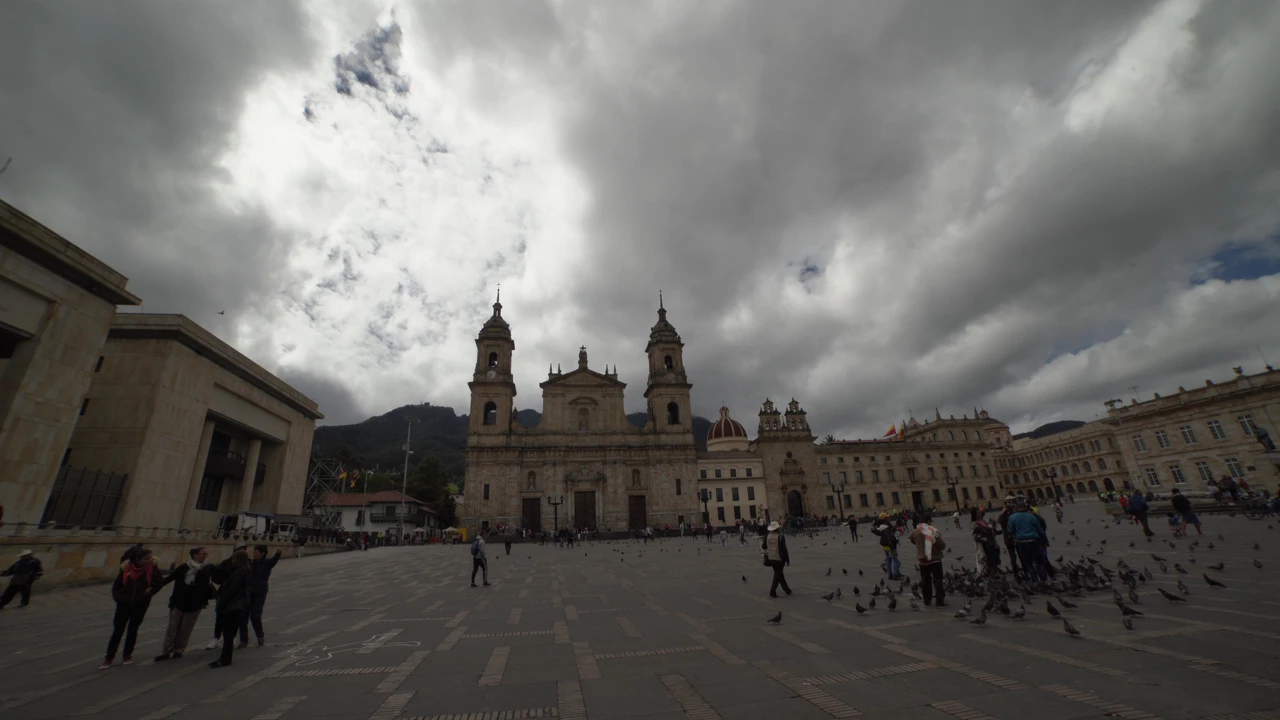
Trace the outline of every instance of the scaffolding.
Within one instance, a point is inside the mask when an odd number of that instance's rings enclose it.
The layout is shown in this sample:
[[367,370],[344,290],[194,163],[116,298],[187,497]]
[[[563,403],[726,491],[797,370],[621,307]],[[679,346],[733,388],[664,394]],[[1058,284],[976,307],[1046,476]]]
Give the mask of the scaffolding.
[[329,494],[341,492],[343,482],[340,477],[343,471],[343,465],[339,460],[318,458],[311,460],[304,500],[303,514],[313,516],[314,526],[320,528],[339,528],[341,516],[320,504]]

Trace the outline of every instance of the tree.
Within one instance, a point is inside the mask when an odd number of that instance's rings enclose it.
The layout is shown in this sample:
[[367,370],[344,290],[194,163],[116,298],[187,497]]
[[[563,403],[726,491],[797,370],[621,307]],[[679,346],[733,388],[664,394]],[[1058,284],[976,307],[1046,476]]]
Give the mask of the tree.
[[454,525],[456,509],[449,492],[449,478],[439,457],[433,454],[427,454],[411,473],[407,482],[408,495],[424,503],[439,516],[440,522],[446,525]]
[[837,441],[833,434],[828,434],[822,439],[821,444],[831,444]]

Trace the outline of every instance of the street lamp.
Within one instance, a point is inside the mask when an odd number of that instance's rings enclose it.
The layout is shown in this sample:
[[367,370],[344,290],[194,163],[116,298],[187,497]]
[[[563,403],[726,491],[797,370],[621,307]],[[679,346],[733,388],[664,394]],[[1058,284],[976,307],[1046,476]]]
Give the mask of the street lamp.
[[1044,473],[1050,480],[1054,490],[1055,500],[1060,500],[1062,497],[1062,493],[1057,484],[1056,481],[1058,474],[1056,469],[1051,468],[1046,472]]
[[845,485],[843,481],[837,485],[834,481],[828,479],[824,482],[832,489],[835,494],[840,516],[843,521],[844,517],[842,501],[842,494],[845,489]]
[[960,512],[959,496],[956,489],[959,482],[959,477],[949,477],[945,480],[950,487],[950,494],[951,494],[956,507],[956,513]]
[[407,506],[405,502],[405,497],[407,493],[407,480],[409,460],[412,453],[410,448],[411,432],[412,425],[419,421],[413,418],[407,418],[406,442],[404,447],[405,455],[404,470],[402,484],[402,495],[399,507],[399,529],[400,541],[403,542],[404,534],[404,518],[407,512]]
[[553,507],[554,531],[558,535],[558,507],[564,503],[564,497],[560,495],[558,499],[548,496],[546,501]]
[[699,490],[699,498],[702,502],[704,506],[703,516],[704,526],[710,525],[709,519],[710,520],[708,504],[711,497],[710,491],[706,489]]

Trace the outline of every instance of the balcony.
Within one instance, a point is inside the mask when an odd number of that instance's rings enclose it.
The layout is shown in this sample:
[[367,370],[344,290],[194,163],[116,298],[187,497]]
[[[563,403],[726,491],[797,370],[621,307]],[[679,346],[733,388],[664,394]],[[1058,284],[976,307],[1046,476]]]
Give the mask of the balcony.
[[236,480],[243,479],[246,465],[246,459],[238,453],[225,450],[211,449],[207,458],[204,475]]

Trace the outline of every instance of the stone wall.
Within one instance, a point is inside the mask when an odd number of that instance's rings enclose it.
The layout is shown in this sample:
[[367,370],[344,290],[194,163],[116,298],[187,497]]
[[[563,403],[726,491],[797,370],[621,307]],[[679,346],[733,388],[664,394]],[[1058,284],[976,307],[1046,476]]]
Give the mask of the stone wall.
[[0,568],[6,568],[25,550],[30,550],[44,565],[44,576],[38,583],[39,590],[113,581],[119,568],[121,555],[129,548],[140,542],[153,552],[160,568],[165,569],[186,561],[191,548],[204,546],[209,552],[211,562],[218,562],[230,556],[236,544],[267,544],[273,554],[277,548],[283,551],[283,559],[335,552],[342,548],[335,543],[311,540],[304,546],[268,538],[233,535],[224,539],[220,533],[159,528],[81,529],[37,529],[33,526],[6,524],[0,531]]

